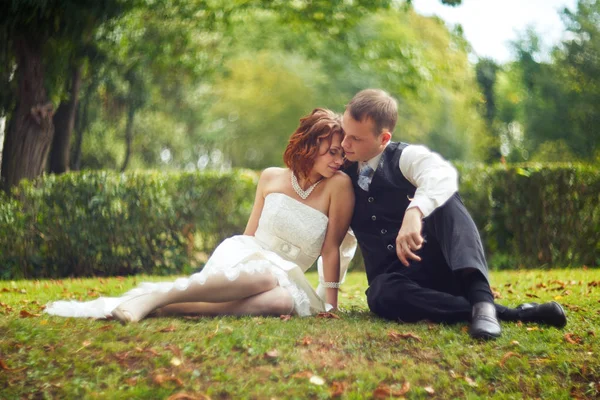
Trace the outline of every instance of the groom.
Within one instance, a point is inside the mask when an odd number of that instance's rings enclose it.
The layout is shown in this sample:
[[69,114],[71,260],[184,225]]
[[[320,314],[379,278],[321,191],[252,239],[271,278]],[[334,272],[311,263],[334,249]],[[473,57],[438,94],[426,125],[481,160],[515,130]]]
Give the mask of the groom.
[[355,210],[351,225],[363,254],[369,286],[366,293],[369,307],[372,312],[386,319],[410,322],[422,320],[451,323],[462,321],[471,321],[469,332],[473,338],[492,339],[500,336],[501,328],[498,320],[536,322],[562,327],[566,325],[566,316],[561,306],[555,302],[541,304],[525,303],[514,309],[495,304],[488,278],[488,270],[480,238],[476,227],[457,192],[457,174],[455,169],[438,155],[421,146],[392,142],[391,137],[397,121],[397,102],[383,90],[368,89],[357,93],[347,106],[343,118],[343,127],[346,135],[342,143],[347,159],[353,162],[346,170],[353,182],[355,194]]

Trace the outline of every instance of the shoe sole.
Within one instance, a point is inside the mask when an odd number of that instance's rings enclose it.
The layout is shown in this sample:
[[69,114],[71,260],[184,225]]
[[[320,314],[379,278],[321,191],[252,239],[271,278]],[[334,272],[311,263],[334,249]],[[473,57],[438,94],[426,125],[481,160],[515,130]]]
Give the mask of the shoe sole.
[[493,340],[497,339],[502,335],[500,334],[495,335],[487,332],[486,332],[469,332],[469,334],[473,339],[484,340]]
[[566,326],[567,322],[566,314],[562,306],[558,303],[552,300],[551,304],[555,305],[558,309],[560,313],[560,321],[555,321],[558,322],[549,324],[558,328],[562,328]]

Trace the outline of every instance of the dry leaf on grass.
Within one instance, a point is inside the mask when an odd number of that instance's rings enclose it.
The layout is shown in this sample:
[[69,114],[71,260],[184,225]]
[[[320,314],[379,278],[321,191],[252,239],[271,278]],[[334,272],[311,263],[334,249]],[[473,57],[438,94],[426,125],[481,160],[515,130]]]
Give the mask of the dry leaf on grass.
[[292,375],[293,378],[304,379],[308,379],[312,377],[313,375],[313,373],[309,371],[300,371],[302,372],[298,372]]
[[136,386],[138,381],[138,378],[136,377],[132,377],[125,380],[125,382],[130,386]]
[[582,338],[572,333],[568,333],[564,335],[565,340],[569,343],[574,344],[580,344],[583,342]]
[[386,399],[390,397],[390,396],[395,397],[400,397],[404,395],[409,392],[410,388],[410,382],[404,382],[401,387],[402,388],[397,389],[385,384],[381,384],[377,387],[373,393],[373,397],[377,399]]
[[285,321],[287,321],[291,319],[291,315],[280,315],[280,320]]
[[472,387],[477,387],[478,385],[474,380],[467,376],[464,377],[464,378],[467,383]]
[[533,298],[539,298],[537,295],[533,294],[526,293],[525,295],[528,297]]
[[323,385],[325,382],[326,381],[322,378],[316,375],[313,375],[309,380],[310,383],[317,385]]
[[26,310],[21,310],[20,313],[20,317],[23,318],[35,317],[39,317],[42,315],[40,314],[35,314],[30,312]]
[[306,346],[311,344],[312,342],[312,338],[308,336],[305,336],[302,340],[302,345]]
[[333,398],[337,397],[341,397],[344,393],[346,389],[346,384],[343,382],[338,382],[334,381],[331,386],[330,390],[330,394]]
[[162,386],[164,383],[169,382],[173,382],[179,386],[183,386],[183,382],[178,378],[174,376],[166,376],[163,374],[156,374],[158,375],[154,375],[152,379],[155,384]]
[[190,394],[183,392],[178,393],[174,394],[167,398],[167,400],[211,400],[209,396],[202,394]]
[[267,359],[275,359],[279,357],[279,353],[278,350],[274,349],[271,350],[266,352],[265,351],[264,357]]
[[18,372],[26,369],[26,367],[18,368],[20,369],[14,368],[9,368],[5,362],[3,361],[5,360],[0,359],[0,369],[7,371],[9,371]]
[[332,319],[341,319],[339,316],[333,313],[329,312],[321,312],[316,315],[317,318]]
[[424,388],[425,392],[429,394],[429,395],[433,395],[435,394],[435,390],[430,386],[428,386]]
[[387,337],[393,340],[404,339],[412,339],[421,342],[422,340],[420,337],[415,334],[411,332],[403,333],[399,333],[395,331],[389,331]]
[[103,326],[99,328],[98,327],[98,331],[105,331],[112,330],[114,327],[114,325],[110,324],[110,325],[108,324]]
[[503,367],[506,361],[511,357],[516,357],[520,358],[522,356],[517,353],[513,352],[507,352],[502,358],[499,363],[500,366]]
[[181,359],[177,358],[178,357],[174,357],[170,360],[170,364],[177,367],[178,365],[179,367],[182,363]]
[[172,325],[169,326],[161,329],[157,332],[167,333],[168,332],[172,332],[176,331],[176,328]]

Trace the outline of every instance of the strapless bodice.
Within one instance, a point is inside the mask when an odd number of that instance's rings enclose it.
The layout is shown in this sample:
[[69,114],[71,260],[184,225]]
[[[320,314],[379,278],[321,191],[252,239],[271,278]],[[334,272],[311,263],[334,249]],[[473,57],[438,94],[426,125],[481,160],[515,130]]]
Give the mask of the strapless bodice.
[[320,254],[325,237],[328,223],[328,217],[319,211],[282,193],[271,193],[266,196],[255,237],[264,247],[276,253],[284,259],[294,262],[304,271],[312,265]]

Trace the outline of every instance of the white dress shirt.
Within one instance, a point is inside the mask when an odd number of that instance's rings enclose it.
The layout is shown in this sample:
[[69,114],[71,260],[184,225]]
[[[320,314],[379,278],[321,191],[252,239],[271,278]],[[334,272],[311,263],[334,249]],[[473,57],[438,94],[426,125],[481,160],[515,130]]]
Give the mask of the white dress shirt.
[[[429,215],[438,207],[444,204],[454,193],[458,191],[458,174],[455,168],[438,154],[421,145],[408,145],[402,152],[399,162],[399,167],[401,172],[406,179],[417,188],[414,196],[407,209],[418,207],[425,218]],[[375,171],[383,154],[381,153],[366,162]],[[365,162],[359,162],[358,168],[361,169]]]

